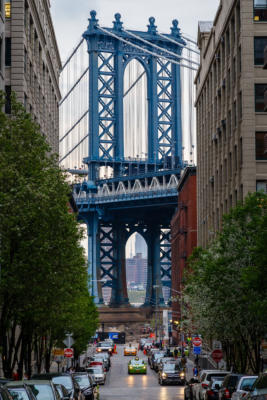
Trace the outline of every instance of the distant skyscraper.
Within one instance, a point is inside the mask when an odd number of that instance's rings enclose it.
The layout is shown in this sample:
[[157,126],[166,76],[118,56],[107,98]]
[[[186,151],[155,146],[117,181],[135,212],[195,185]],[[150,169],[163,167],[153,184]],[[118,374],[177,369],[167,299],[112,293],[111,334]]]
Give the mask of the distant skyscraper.
[[141,235],[137,233],[135,236],[135,254],[141,253],[143,258],[146,259],[147,257],[147,247],[146,242],[142,236]]
[[131,284],[142,285],[146,286],[147,280],[147,259],[143,258],[141,253],[137,253],[133,258],[128,258],[126,261],[126,267],[127,285]]

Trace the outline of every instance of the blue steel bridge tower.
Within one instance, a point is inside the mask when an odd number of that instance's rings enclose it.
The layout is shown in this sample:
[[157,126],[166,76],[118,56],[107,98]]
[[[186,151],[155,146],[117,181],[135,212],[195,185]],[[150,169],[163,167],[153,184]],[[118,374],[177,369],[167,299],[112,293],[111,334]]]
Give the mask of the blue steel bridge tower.
[[[125,246],[128,239],[134,232],[141,234],[148,245],[148,274],[145,305],[153,307],[156,303],[163,304],[162,286],[171,286],[170,222],[178,201],[177,186],[182,167],[181,85],[179,58],[186,43],[181,37],[178,21],[174,20],[170,35],[159,35],[153,16],[149,20],[146,32],[124,30],[120,14],[116,14],[113,28],[101,28],[96,17],[96,12],[92,10],[88,28],[83,36],[87,43],[89,58],[89,116],[88,155],[83,161],[88,168],[85,182],[76,185],[74,191],[79,213],[79,219],[87,223],[88,233],[88,268],[92,281],[92,294],[97,304],[103,304],[102,286],[107,286],[111,288],[110,306],[128,305],[125,264]],[[133,61],[140,63],[147,80],[146,92],[147,108],[147,152],[143,157],[139,154],[126,155],[126,140],[124,118],[127,117],[124,110],[125,84],[124,76],[126,68]],[[102,168],[108,168],[112,173],[109,177],[101,175]]]

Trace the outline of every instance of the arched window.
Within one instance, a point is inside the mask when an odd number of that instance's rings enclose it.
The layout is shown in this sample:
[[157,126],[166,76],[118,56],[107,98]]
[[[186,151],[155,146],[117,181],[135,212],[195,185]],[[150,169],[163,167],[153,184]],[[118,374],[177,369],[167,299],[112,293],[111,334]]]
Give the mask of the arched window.
[[148,148],[148,111],[147,88],[147,74],[142,64],[138,60],[134,59],[128,63],[125,69],[124,78],[124,98],[123,102],[124,108],[124,158],[138,158],[142,159],[147,158]]

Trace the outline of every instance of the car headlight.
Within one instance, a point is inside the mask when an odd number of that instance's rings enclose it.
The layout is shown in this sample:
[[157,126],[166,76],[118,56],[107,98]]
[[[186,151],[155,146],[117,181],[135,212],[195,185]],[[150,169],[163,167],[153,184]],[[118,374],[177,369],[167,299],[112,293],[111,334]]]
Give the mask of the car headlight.
[[112,351],[112,348],[109,348],[109,351]]
[[166,373],[163,373],[162,375],[162,379],[163,377],[164,379],[167,377]]
[[184,371],[183,373],[182,371],[180,374],[180,377],[184,377],[185,375]]

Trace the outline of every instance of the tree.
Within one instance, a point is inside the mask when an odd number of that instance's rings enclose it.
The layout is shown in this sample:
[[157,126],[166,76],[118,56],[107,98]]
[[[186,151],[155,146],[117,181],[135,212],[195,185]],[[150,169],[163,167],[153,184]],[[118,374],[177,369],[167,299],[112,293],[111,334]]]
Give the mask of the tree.
[[[58,165],[56,156],[50,154],[50,149],[38,127],[24,109],[13,97],[12,102],[12,112],[10,116],[0,111],[0,235],[1,242],[0,249],[1,280],[0,285],[0,301],[1,309],[0,332],[4,371],[9,377],[17,363],[21,374],[24,367],[31,375],[31,354],[34,347],[39,357],[39,369],[44,358],[49,359],[53,343],[64,338],[66,332],[73,328],[73,333],[78,326],[77,321],[81,318],[87,342],[97,327],[96,309],[88,292],[88,280],[83,250],[80,244],[82,233],[74,216],[68,212],[70,189],[65,177]],[[3,95],[1,95],[0,110],[3,105]],[[85,308],[80,309],[81,303]],[[88,314],[84,316],[85,309]]]
[[245,372],[248,368],[258,373],[261,367],[260,352],[261,341],[267,332],[266,305],[267,279],[266,247],[267,239],[267,196],[262,193],[249,194],[244,203],[239,205],[228,214],[224,216],[222,231],[218,235],[216,240],[206,249],[196,249],[190,261],[190,270],[185,290],[189,299],[192,313],[192,321],[200,332],[207,338],[216,338],[222,340],[227,357],[229,366],[233,365],[236,371]]

